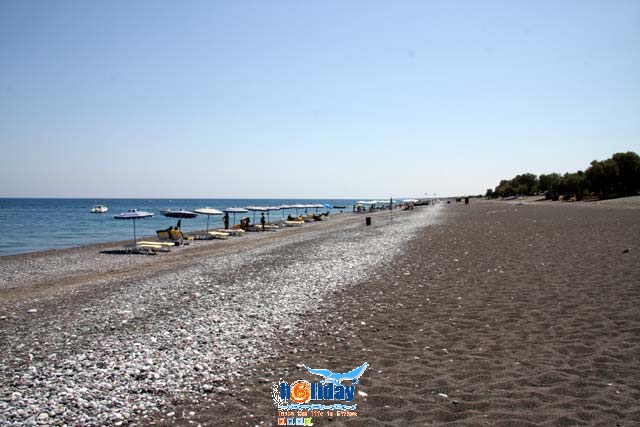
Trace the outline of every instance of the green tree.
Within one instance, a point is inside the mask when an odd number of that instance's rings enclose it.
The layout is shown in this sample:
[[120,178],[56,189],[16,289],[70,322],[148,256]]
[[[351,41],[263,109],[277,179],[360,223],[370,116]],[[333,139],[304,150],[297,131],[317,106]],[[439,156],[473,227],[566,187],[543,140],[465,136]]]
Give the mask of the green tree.
[[539,191],[545,193],[546,198],[550,198],[555,195],[559,195],[559,186],[561,178],[561,175],[557,173],[552,173],[550,174],[541,174],[539,177]]
[[618,171],[617,181],[615,185],[617,193],[621,195],[636,195],[640,189],[640,156],[632,152],[627,152],[625,153],[616,153],[612,156],[612,160],[616,163]]
[[619,173],[618,164],[612,159],[608,159],[603,161],[592,161],[590,167],[585,171],[588,182],[589,189],[601,197],[610,197],[616,194],[616,190]]

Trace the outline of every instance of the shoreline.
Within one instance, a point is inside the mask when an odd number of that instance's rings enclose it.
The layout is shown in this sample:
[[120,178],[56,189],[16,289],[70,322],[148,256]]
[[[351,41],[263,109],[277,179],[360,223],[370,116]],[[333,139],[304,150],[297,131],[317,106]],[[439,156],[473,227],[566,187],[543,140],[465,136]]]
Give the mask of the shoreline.
[[[303,234],[312,230],[333,228],[340,225],[353,224],[365,219],[359,216],[343,214],[337,214],[327,221],[306,223],[303,227],[298,228],[286,227],[269,233],[251,232],[240,238],[231,237],[225,241],[219,240],[193,241],[188,245],[171,247],[171,252],[152,256],[118,253],[125,245],[131,243],[132,239],[85,245],[62,249],[56,249],[4,256],[0,256],[0,290],[5,289],[25,288],[24,282],[32,286],[51,284],[55,280],[64,282],[64,278],[82,276],[81,280],[88,281],[97,274],[105,274],[122,272],[144,266],[154,266],[165,263],[171,264],[188,262],[190,258],[211,251],[224,251],[272,239],[278,240],[284,236]],[[156,240],[153,236],[140,236],[137,240],[147,239]]]

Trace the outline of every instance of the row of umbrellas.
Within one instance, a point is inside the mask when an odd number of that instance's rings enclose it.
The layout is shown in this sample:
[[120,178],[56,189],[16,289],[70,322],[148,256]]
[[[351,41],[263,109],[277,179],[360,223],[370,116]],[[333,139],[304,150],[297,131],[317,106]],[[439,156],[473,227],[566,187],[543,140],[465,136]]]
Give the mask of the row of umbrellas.
[[[362,201],[356,201],[356,205],[367,205],[386,204],[390,204],[390,200],[380,200]],[[420,200],[416,199],[404,199],[400,202],[405,203],[416,203]]]
[[[169,209],[160,212],[166,217],[182,219],[196,218],[199,215],[207,215],[207,232],[209,229],[209,217],[213,215],[234,214],[234,226],[237,213],[246,213],[250,211],[254,212],[254,224],[255,222],[255,212],[266,212],[268,216],[270,211],[282,210],[284,215],[284,210],[295,209],[297,215],[299,209],[315,209],[316,211],[323,208],[332,209],[332,205],[325,203],[323,204],[300,204],[273,206],[248,206],[247,208],[235,207],[226,208],[222,211],[209,207],[198,208],[193,211],[189,211],[182,209],[173,210]],[[138,219],[153,217],[153,213],[142,211],[135,209],[131,209],[125,212],[114,216],[114,219],[123,220],[133,220],[134,245],[136,241],[136,226],[135,221]]]

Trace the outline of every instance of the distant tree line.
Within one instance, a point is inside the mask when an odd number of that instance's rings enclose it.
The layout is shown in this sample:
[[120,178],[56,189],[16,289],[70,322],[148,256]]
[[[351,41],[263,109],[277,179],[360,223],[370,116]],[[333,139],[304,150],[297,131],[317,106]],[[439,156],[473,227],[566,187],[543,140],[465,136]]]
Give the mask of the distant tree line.
[[640,190],[640,156],[634,152],[614,153],[611,158],[601,161],[594,160],[586,170],[562,175],[558,173],[542,174],[538,177],[534,174],[528,173],[518,175],[509,180],[502,180],[496,188],[487,190],[486,196],[494,198],[511,196],[544,194],[547,199],[557,200],[561,198],[566,200],[574,198],[579,201],[585,197],[609,198],[636,195]]

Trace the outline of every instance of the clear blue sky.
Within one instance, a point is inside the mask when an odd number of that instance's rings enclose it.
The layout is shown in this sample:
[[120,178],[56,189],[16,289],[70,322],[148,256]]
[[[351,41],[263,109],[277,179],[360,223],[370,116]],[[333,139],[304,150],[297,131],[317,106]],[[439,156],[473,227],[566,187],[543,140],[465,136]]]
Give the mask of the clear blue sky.
[[586,168],[591,160],[605,158],[618,151],[640,151],[640,1],[226,1],[177,2],[151,1],[5,1],[0,2],[0,147],[3,153],[0,196],[51,197],[364,197],[476,194],[519,172],[563,172]]

